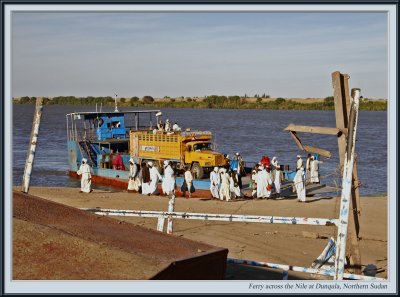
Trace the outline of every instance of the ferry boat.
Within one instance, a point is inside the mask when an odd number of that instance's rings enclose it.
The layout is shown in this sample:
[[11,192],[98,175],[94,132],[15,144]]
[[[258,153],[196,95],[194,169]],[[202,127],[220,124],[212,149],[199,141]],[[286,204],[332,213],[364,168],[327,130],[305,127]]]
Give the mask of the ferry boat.
[[[87,159],[89,164],[92,168],[92,182],[96,184],[108,185],[120,188],[127,189],[129,174],[129,159],[137,155],[138,143],[133,143],[134,137],[138,138],[138,135],[144,139],[144,146],[150,158],[157,153],[157,148],[154,144],[153,134],[159,123],[162,114],[161,110],[144,110],[118,111],[117,106],[114,111],[73,112],[66,115],[67,129],[67,140],[69,171],[71,177],[79,178],[77,172],[83,158]],[[193,154],[196,147],[201,143],[208,145],[211,140],[211,133],[206,131],[190,131],[173,132],[173,140],[187,144],[187,142],[193,143]],[[211,198],[210,190],[210,182],[208,178],[202,179],[196,177],[198,167],[192,166],[195,179],[193,183],[195,190],[191,197]],[[221,154],[207,149],[208,151],[200,153],[197,158],[206,162],[203,166],[209,165],[208,169],[218,166],[224,166],[228,164],[222,158]],[[163,160],[171,160],[178,172],[182,172],[185,164],[179,156],[186,152],[171,152],[171,144],[164,158],[160,159],[158,165],[161,170]],[[118,154],[122,157],[122,163],[120,168],[115,168],[112,163],[113,157]],[[176,190],[178,197],[180,193],[180,187],[183,183],[183,176],[176,176]],[[294,172],[283,170],[284,180],[289,181],[293,180]],[[245,171],[248,176],[251,172],[251,163],[245,163]],[[163,132],[161,142],[167,141],[172,138]],[[249,178],[242,183],[245,189],[249,184]],[[136,158],[139,162],[146,158]],[[181,148],[180,143],[174,147]],[[162,194],[160,182],[159,188]]]
[[[84,157],[92,168],[92,182],[98,184],[109,185],[120,188],[127,188],[129,173],[129,159],[136,156],[131,137],[133,131],[136,135],[145,135],[150,144],[162,114],[160,110],[118,111],[116,107],[115,111],[74,112],[66,114],[67,130],[67,142],[69,169],[69,173],[71,177],[79,178],[77,171]],[[211,140],[209,131],[183,131],[173,133],[176,139],[186,139],[193,140],[193,155],[195,146],[206,140]],[[196,191],[191,197],[210,197],[210,180],[206,179],[195,179],[193,183]],[[214,166],[213,160],[220,165],[226,164],[216,152],[204,152],[208,157],[206,165]],[[179,159],[171,159],[172,155],[168,152],[163,160],[171,160],[181,170],[185,167]],[[112,163],[113,157],[118,154],[122,157],[122,167],[116,168]],[[183,176],[176,176],[177,195],[183,182]],[[155,146],[146,145],[145,149],[151,156],[156,150]],[[162,141],[169,137],[164,133]],[[162,168],[160,159],[158,166]],[[144,159],[139,157],[139,162]]]

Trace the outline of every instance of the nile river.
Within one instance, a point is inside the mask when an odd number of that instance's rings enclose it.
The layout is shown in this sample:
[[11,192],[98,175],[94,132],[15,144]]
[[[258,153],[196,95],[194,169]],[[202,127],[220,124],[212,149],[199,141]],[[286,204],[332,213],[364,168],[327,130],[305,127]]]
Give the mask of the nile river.
[[[296,162],[296,155],[300,154],[306,158],[306,153],[300,151],[288,132],[283,130],[291,123],[301,125],[335,127],[335,118],[334,111],[328,111],[266,110],[252,110],[204,109],[179,109],[168,108],[162,109],[164,122],[167,117],[172,123],[176,122],[183,128],[212,131],[218,151],[232,156],[239,151],[247,162],[258,162],[262,155],[276,156],[280,164],[288,164],[292,170]],[[68,167],[66,132],[66,114],[77,111],[94,111],[96,107],[60,106],[49,106],[44,106],[33,172],[31,180],[31,186],[79,186],[79,181],[71,178],[67,175]],[[362,184],[360,189],[361,195],[370,195],[387,193],[387,112],[377,111],[361,111],[359,116],[356,147],[359,178]],[[21,185],[32,125],[34,110],[34,105],[13,105],[13,124],[12,128],[13,140],[13,179],[14,185]],[[320,158],[324,163],[320,165],[321,183],[329,185],[341,185],[341,181],[337,171],[338,165],[338,153],[337,140],[336,136],[298,133],[303,144],[326,149],[333,153],[330,159]]]

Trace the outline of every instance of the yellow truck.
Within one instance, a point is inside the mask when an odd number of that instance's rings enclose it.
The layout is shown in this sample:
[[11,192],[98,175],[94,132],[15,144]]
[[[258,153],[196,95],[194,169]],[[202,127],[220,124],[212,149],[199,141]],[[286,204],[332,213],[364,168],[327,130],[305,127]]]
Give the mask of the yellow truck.
[[209,131],[201,131],[163,132],[158,132],[155,134],[151,131],[130,131],[130,155],[141,161],[153,161],[160,170],[164,160],[169,160],[175,165],[178,170],[182,170],[189,165],[194,178],[201,179],[215,167],[226,166],[228,161],[223,154],[213,151],[212,146],[212,133]]

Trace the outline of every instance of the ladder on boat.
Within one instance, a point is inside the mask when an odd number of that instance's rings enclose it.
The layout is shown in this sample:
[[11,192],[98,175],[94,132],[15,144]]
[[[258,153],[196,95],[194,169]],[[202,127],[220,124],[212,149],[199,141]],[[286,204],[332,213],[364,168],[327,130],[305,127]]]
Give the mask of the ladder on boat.
[[97,154],[93,148],[90,141],[88,140],[83,140],[79,142],[79,144],[82,148],[88,157],[90,162],[92,166],[96,166],[97,168]]

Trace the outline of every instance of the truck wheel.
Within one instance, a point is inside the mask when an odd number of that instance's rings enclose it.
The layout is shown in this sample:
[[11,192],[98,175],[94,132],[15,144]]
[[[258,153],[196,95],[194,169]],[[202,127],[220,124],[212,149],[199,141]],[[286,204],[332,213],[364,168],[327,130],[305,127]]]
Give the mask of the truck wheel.
[[203,168],[197,163],[193,163],[191,170],[191,172],[193,176],[194,179],[201,179],[203,178],[204,174]]

